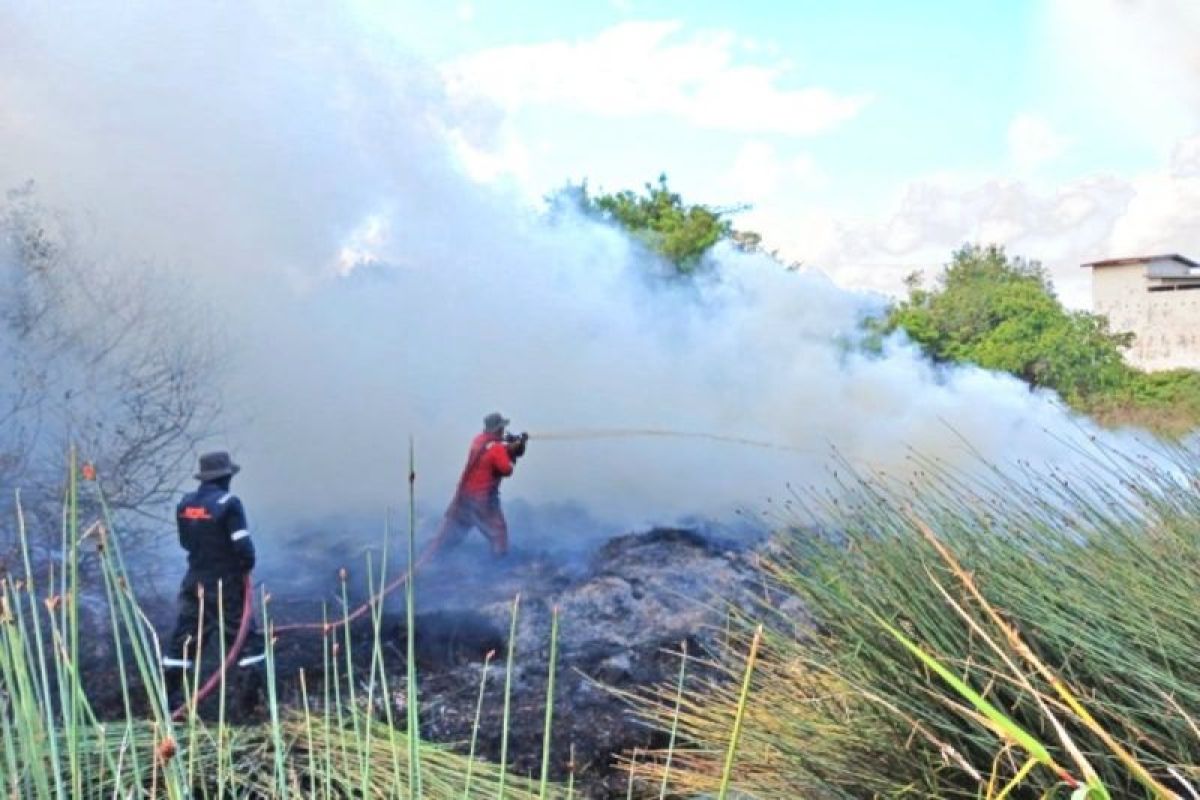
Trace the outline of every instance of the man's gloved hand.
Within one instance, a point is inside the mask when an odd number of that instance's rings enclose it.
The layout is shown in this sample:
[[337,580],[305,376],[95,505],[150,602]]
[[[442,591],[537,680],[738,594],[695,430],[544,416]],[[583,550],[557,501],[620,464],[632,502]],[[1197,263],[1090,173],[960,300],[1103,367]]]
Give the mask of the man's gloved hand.
[[529,438],[527,432],[522,434],[507,437],[506,445],[510,455],[514,460],[524,455],[526,448],[526,444]]

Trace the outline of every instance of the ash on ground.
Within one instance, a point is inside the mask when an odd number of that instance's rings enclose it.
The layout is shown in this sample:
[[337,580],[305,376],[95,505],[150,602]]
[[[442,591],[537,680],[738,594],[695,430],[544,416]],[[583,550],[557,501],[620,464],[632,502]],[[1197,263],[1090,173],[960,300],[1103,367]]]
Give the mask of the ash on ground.
[[[470,740],[486,653],[492,652],[476,749],[484,758],[500,759],[505,661],[513,600],[520,595],[512,684],[509,738],[510,768],[520,775],[540,772],[552,608],[558,606],[560,619],[551,764],[552,776],[566,778],[572,757],[577,784],[584,797],[625,796],[625,777],[613,767],[615,756],[637,749],[666,746],[662,737],[638,721],[615,691],[634,691],[675,681],[683,641],[693,657],[720,653],[729,610],[757,610],[768,593],[755,548],[676,527],[610,539],[586,560],[564,561],[549,555],[515,553],[497,562],[482,554],[475,540],[432,562],[417,574],[415,631],[422,736],[438,742],[465,743]],[[390,597],[381,637],[395,705],[403,718],[406,635],[403,590]],[[310,681],[321,677],[322,649],[319,633],[283,634],[275,648],[280,679],[304,669]],[[281,622],[321,618],[320,604],[287,601],[276,593],[271,614]],[[365,676],[374,636],[369,621],[353,626],[350,639]]]

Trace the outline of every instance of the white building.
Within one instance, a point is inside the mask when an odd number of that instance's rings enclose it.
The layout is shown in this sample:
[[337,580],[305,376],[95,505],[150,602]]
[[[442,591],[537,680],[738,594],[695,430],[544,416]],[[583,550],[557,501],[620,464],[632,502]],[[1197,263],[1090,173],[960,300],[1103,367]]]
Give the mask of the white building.
[[1126,357],[1130,364],[1145,370],[1159,370],[1183,367],[1200,370],[1200,290],[1200,276],[1200,264],[1177,254],[1098,261],[1082,265],[1092,270],[1093,311],[1108,316],[1112,331],[1133,332],[1136,337]]

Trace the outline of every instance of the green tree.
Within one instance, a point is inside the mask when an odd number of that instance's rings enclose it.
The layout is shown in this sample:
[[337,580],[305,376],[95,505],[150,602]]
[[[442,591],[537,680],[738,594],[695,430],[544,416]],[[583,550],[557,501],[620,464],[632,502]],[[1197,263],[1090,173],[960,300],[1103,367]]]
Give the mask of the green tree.
[[678,193],[671,191],[665,174],[660,175],[656,184],[646,182],[643,193],[626,190],[610,194],[590,195],[586,182],[567,186],[551,199],[552,206],[566,201],[588,214],[618,224],[653,252],[665,259],[681,274],[690,274],[702,266],[706,255],[716,243],[731,236],[733,229],[728,216],[741,208],[720,209],[698,204],[686,204]]
[[919,276],[910,276],[908,298],[893,307],[883,323],[884,332],[902,329],[937,361],[968,362],[1014,374],[1033,386],[1053,388],[1074,406],[1084,408],[1099,397],[1127,389],[1136,373],[1123,362],[1122,351],[1132,342],[1132,335],[1111,331],[1105,317],[1081,311],[1067,311],[1056,297],[1047,275],[1040,263],[1007,256],[1001,247],[969,245],[955,252],[932,289],[921,288]]

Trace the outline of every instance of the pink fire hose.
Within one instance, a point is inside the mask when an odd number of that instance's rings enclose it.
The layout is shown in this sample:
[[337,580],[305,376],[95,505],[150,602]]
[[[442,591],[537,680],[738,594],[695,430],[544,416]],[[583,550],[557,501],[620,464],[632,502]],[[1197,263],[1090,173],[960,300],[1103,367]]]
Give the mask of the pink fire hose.
[[215,689],[230,668],[235,664],[249,634],[253,610],[253,598],[250,572],[243,575],[243,592],[244,598],[240,625],[234,641],[227,654],[225,660],[220,669],[209,678],[194,695],[190,704],[186,702],[174,711],[171,716],[173,720],[179,720],[185,715],[189,707],[195,707]]

